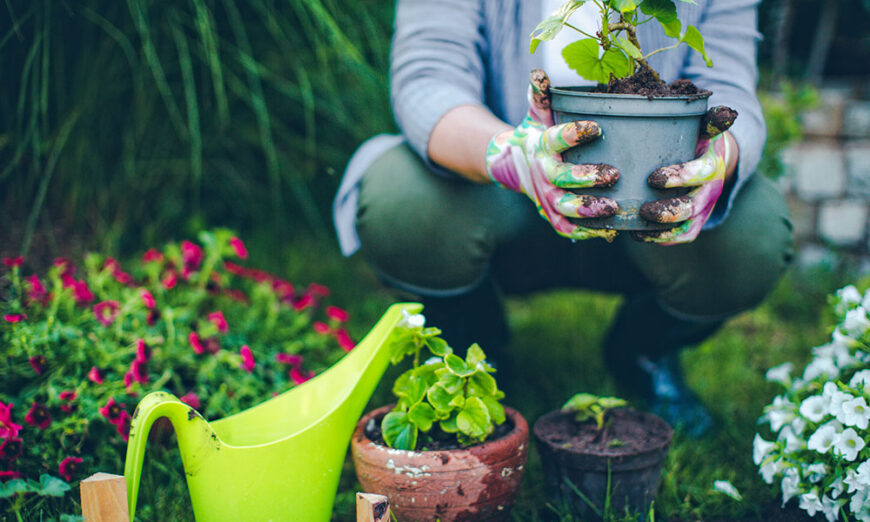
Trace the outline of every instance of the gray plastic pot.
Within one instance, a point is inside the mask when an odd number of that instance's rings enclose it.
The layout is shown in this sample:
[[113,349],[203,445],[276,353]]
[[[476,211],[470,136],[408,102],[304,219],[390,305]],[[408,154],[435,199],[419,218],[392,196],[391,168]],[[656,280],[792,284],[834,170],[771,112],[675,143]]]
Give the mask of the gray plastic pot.
[[699,131],[700,120],[707,110],[707,93],[700,95],[652,98],[636,95],[594,93],[587,87],[555,87],[551,89],[554,114],[557,123],[579,120],[595,120],[603,130],[603,137],[563,153],[563,160],[573,163],[606,163],[620,170],[620,178],[614,187],[574,190],[578,193],[607,196],[616,200],[620,210],[614,217],[576,220],[576,223],[593,228],[604,228],[622,230],[652,230],[669,228],[673,226],[654,223],[641,218],[637,212],[644,202],[682,194],[686,191],[652,189],[647,183],[647,178],[656,168],[679,163],[693,159]]

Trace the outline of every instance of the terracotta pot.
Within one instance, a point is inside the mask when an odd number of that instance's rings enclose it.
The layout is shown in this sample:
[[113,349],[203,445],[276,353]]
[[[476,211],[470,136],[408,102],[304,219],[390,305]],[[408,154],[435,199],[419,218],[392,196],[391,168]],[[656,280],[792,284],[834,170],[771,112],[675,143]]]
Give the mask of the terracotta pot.
[[[556,410],[543,416],[535,423],[533,431],[545,474],[546,488],[554,504],[568,509],[582,520],[596,519],[596,514],[586,501],[593,503],[602,513],[608,493],[608,473],[610,482],[610,501],[613,513],[622,514],[627,508],[630,512],[644,516],[658,488],[664,459],[667,454],[673,431],[665,421],[650,413],[627,409],[619,409],[608,413],[608,432],[621,441],[630,443],[623,446],[584,445],[572,437],[571,430],[578,432],[582,430],[595,432],[594,423],[587,423],[582,427],[573,421],[573,414]],[[620,434],[635,434],[630,436]]]
[[367,414],[358,423],[351,442],[353,459],[358,479],[366,492],[386,495],[397,518],[402,522],[423,521],[493,521],[508,520],[510,509],[518,494],[524,472],[528,449],[529,428],[525,419],[517,411],[505,407],[508,420],[515,427],[505,436],[463,449],[428,451],[421,452],[392,449],[374,442],[364,433],[368,422],[378,422],[393,406],[384,406]]

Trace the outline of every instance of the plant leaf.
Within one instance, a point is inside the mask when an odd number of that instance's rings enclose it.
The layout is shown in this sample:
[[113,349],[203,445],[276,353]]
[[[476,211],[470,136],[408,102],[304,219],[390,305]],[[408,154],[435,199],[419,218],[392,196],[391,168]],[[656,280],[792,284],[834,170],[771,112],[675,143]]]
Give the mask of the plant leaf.
[[446,391],[452,395],[459,392],[464,382],[462,378],[452,373],[446,368],[437,370],[436,373],[439,377],[437,384],[443,386]]
[[57,497],[63,497],[65,493],[71,489],[70,485],[61,479],[47,474],[42,474],[40,477],[40,490],[37,492],[42,495]]
[[475,397],[467,398],[464,408],[457,414],[457,425],[460,432],[470,437],[481,440],[492,431],[493,427],[491,418],[488,410],[482,400]]
[[658,21],[664,25],[677,19],[677,15],[676,6],[673,0],[643,0],[640,6],[641,12],[646,15],[655,17]]
[[623,399],[615,397],[601,397],[598,402],[600,406],[606,409],[609,409],[626,406],[628,402]]
[[440,429],[446,433],[455,433],[459,431],[457,424],[457,415],[455,413],[448,418],[439,422]]
[[615,41],[615,44],[621,49],[629,56],[637,60],[643,58],[641,51],[631,42],[627,38],[620,36],[618,36]]
[[413,375],[409,377],[408,383],[409,383],[407,396],[410,405],[416,404],[425,397],[427,390],[427,386],[423,378]]
[[578,393],[569,399],[562,407],[562,411],[574,411],[579,412],[588,410],[591,406],[597,402],[598,397],[592,394],[584,393]]
[[397,397],[407,397],[409,393],[409,387],[410,385],[409,380],[413,370],[409,370],[402,373],[394,382],[392,389],[393,394]]
[[631,65],[629,59],[623,51],[616,47],[611,47],[599,56],[600,48],[596,39],[587,38],[569,44],[563,48],[562,55],[569,67],[585,79],[602,83],[609,82],[611,73],[615,78],[622,78],[628,76],[631,72]]
[[0,483],[0,498],[8,498],[20,493],[26,493],[36,491],[33,486],[23,479],[13,479],[4,484]]
[[473,368],[477,366],[478,363],[484,361],[486,357],[485,353],[477,343],[473,343],[468,349],[465,360],[468,365]]
[[407,450],[413,450],[416,445],[418,431],[416,426],[410,420],[407,413],[394,411],[385,415],[382,421],[381,426],[382,434],[387,445],[392,448]]
[[466,377],[474,373],[475,369],[466,364],[465,360],[454,354],[450,354],[445,357],[445,364],[450,372],[459,377]]
[[439,337],[434,337],[427,340],[426,344],[431,352],[433,354],[439,357],[443,357],[451,353],[452,353],[452,349],[444,339]]
[[485,405],[489,413],[492,420],[495,424],[501,424],[505,421],[506,417],[504,406],[500,404],[497,400],[492,397],[482,397],[481,399]]
[[491,375],[478,369],[469,379],[468,394],[471,396],[494,396],[498,390],[495,378]]
[[587,1],[585,0],[570,0],[561,5],[560,8],[537,25],[530,35],[530,52],[534,53],[541,42],[553,40],[563,28],[566,21],[573,13]]
[[684,35],[682,36],[681,41],[685,42],[687,45],[701,54],[707,66],[711,68],[714,64],[706,52],[702,35],[696,27],[690,25],[688,26]]
[[430,387],[427,393],[427,397],[429,402],[436,410],[447,411],[451,410],[450,402],[453,398],[453,394],[449,393],[441,384],[435,384],[434,386]]
[[433,423],[436,419],[434,410],[428,403],[420,402],[411,407],[408,413],[408,418],[420,431],[427,432],[431,429]]
[[633,0],[611,0],[610,3],[612,7],[623,13],[633,11],[637,9],[637,3]]
[[459,394],[459,395],[454,396],[451,400],[449,404],[451,408],[459,409],[463,408],[466,403],[466,399],[463,395]]

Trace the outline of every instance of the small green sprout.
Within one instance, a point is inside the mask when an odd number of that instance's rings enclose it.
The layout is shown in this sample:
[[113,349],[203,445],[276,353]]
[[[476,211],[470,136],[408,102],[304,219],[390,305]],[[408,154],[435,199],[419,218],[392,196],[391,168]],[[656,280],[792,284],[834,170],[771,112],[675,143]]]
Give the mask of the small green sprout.
[[595,420],[598,431],[602,430],[604,426],[604,418],[608,411],[612,409],[626,406],[627,402],[622,399],[614,397],[600,397],[592,394],[584,393],[578,393],[568,400],[562,408],[563,412],[575,412],[575,420],[580,423],[590,419]]

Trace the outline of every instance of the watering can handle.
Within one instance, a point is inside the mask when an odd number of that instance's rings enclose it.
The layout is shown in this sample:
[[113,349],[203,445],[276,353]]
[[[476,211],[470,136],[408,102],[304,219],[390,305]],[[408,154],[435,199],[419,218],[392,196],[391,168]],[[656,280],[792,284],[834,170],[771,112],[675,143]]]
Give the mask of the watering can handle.
[[[134,520],[138,492],[146,445],[151,426],[158,418],[167,417],[171,422],[176,432],[189,417],[192,408],[188,405],[183,403],[173,395],[165,392],[152,392],[144,397],[138,405],[131,420],[124,473],[126,479],[130,520]],[[201,418],[203,424],[208,425]]]

